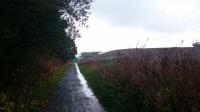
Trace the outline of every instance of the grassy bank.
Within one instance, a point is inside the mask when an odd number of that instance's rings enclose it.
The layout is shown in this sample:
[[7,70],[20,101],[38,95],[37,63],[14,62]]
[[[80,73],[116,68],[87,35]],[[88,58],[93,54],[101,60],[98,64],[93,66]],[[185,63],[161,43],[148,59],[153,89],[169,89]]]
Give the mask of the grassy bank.
[[94,93],[100,101],[104,108],[109,112],[143,112],[147,111],[150,112],[154,110],[154,106],[151,102],[150,100],[146,99],[144,95],[141,90],[136,87],[130,88],[127,90],[120,86],[115,84],[113,80],[103,80],[100,76],[98,72],[94,69],[93,70],[90,66],[84,65],[79,65],[81,73],[83,74],[89,85],[92,89]]
[[[122,90],[122,98],[116,101],[121,103],[122,102],[126,104],[124,109],[128,109],[132,111],[136,109],[134,105],[138,104],[138,107],[143,107],[148,110],[142,110],[138,109],[138,111],[149,111],[153,108],[154,112],[200,112],[200,86],[200,67],[199,48],[192,48],[187,50],[183,50],[178,48],[173,48],[169,49],[165,49],[164,52],[155,52],[144,49],[137,49],[133,52],[126,51],[124,54],[120,53],[112,60],[94,60],[94,59],[79,61],[79,64],[90,66],[90,67],[84,69],[89,69],[91,68],[99,72],[99,77],[103,80],[108,82],[115,87],[120,90]],[[114,98],[120,96],[114,93]],[[89,74],[88,72],[83,75]]]
[[52,98],[53,94],[53,91],[58,82],[64,74],[64,70],[69,66],[66,64],[65,65],[55,68],[50,79],[46,80],[43,80],[39,82],[39,86],[38,84],[33,91],[33,95],[34,99],[32,103],[33,107],[33,111],[36,112],[41,112],[46,111],[48,103]]

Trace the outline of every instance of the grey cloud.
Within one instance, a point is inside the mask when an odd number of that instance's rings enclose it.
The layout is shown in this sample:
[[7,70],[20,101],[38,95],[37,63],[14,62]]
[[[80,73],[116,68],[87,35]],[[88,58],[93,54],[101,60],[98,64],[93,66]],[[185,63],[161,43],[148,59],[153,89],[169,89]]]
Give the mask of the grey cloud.
[[155,8],[153,4],[154,0],[96,0],[93,4],[92,9],[92,13],[95,15],[108,22],[112,25],[122,27],[137,27],[142,28],[148,30],[159,31],[157,32],[172,33],[183,32],[191,28],[191,24],[195,24],[188,21],[180,21],[170,18],[165,17],[167,16],[162,16],[160,12]]

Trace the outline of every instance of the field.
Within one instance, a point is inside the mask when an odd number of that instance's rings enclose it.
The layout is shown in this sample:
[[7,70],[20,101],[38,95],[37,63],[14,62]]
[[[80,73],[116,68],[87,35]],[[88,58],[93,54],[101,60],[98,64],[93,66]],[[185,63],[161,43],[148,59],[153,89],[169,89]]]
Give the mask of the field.
[[[85,60],[83,59],[79,61],[79,65],[81,66],[81,70],[85,76],[96,95],[99,97],[100,101],[106,109],[110,112],[130,111],[137,112],[178,112],[200,112],[200,61],[199,57],[200,49],[198,48],[191,48],[187,49],[171,48],[171,49],[163,50],[166,52],[160,52],[156,54],[155,50],[139,49],[135,49],[134,52],[131,50],[125,50],[127,51],[122,53],[118,52],[115,56],[111,58],[97,59],[93,58]],[[88,77],[98,77],[99,81],[94,81],[98,79],[96,78],[87,78]],[[111,89],[102,89],[108,87]],[[116,105],[113,108],[112,105]],[[99,86],[94,86],[99,84]]]

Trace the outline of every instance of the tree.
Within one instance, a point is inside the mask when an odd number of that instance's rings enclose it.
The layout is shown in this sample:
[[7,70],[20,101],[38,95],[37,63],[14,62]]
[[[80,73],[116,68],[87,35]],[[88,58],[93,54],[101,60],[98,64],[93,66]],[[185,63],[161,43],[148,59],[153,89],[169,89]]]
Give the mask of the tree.
[[33,66],[36,60],[34,60],[36,56],[40,56],[44,55],[47,56],[46,60],[50,60],[53,58],[58,58],[64,61],[69,58],[73,58],[76,53],[76,46],[74,40],[81,35],[79,35],[78,26],[84,26],[86,21],[88,17],[91,0],[0,0],[0,64],[0,92],[8,91],[4,93],[9,93],[9,97],[13,100],[17,101],[15,96],[18,96],[15,94],[21,94],[27,86],[31,86],[37,83],[38,75],[36,74],[40,74]]
[[193,47],[198,47],[199,49],[200,45],[200,42],[198,41],[192,44]]

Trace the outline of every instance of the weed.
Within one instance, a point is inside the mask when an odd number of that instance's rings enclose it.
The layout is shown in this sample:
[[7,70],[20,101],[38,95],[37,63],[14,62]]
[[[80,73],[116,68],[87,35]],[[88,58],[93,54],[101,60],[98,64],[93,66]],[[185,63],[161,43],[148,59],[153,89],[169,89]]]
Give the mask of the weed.
[[134,49],[134,53],[131,49],[123,53],[119,52],[117,56],[115,61],[111,64],[103,63],[97,60],[96,63],[93,63],[93,67],[95,64],[97,71],[101,72],[100,73],[100,77],[105,80],[109,80],[111,79],[114,81],[112,83],[118,87],[124,88],[127,93],[135,94],[130,92],[135,88],[138,88],[142,92],[139,94],[144,94],[144,97],[153,101],[156,106],[156,110],[154,111],[161,112],[159,111],[166,112],[199,112],[200,110],[200,65],[200,49],[195,47],[193,48],[183,48],[149,49]]

